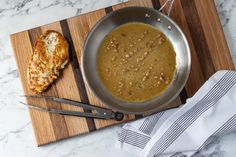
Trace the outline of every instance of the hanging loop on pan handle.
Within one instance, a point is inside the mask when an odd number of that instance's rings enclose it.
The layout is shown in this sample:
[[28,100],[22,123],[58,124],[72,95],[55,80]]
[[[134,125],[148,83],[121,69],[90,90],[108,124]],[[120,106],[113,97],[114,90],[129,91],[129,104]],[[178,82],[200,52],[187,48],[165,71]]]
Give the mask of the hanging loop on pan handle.
[[167,11],[167,16],[169,16],[174,2],[174,0],[166,0],[164,4],[163,4],[159,10],[161,12],[165,6],[169,3],[170,3],[169,7]]

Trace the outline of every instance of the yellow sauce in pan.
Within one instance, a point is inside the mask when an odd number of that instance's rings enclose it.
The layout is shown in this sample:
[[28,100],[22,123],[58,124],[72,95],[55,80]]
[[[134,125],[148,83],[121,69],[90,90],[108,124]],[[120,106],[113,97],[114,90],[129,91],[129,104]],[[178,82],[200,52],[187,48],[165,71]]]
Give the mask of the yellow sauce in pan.
[[134,22],[136,23],[129,23],[119,26],[108,34],[104,39],[99,48],[97,56],[97,65],[100,78],[103,84],[112,95],[124,101],[131,102],[142,102],[160,95],[170,84],[175,74],[176,66],[176,55],[173,47],[171,43],[164,34],[157,29],[150,25]]

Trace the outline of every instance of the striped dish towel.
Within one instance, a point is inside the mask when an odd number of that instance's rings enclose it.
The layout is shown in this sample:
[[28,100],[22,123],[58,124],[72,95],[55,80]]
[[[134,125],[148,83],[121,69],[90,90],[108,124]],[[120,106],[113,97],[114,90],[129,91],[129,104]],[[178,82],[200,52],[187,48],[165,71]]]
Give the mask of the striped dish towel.
[[173,109],[158,113],[153,115],[124,125],[122,129],[118,134],[118,146],[122,149],[136,154],[141,157],[183,157],[190,156],[199,151],[212,142],[217,137],[236,131],[236,71],[219,71],[210,78],[198,91],[192,98],[188,99],[186,103],[177,109]]

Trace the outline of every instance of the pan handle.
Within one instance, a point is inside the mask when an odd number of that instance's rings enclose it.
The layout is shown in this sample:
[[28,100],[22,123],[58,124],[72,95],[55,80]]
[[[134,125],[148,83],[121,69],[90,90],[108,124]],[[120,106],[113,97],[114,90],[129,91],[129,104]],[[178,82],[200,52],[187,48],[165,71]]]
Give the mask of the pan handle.
[[166,0],[164,4],[163,4],[159,10],[161,12],[165,6],[169,3],[170,3],[169,7],[167,11],[167,16],[169,16],[171,11],[172,5],[173,7],[174,0]]

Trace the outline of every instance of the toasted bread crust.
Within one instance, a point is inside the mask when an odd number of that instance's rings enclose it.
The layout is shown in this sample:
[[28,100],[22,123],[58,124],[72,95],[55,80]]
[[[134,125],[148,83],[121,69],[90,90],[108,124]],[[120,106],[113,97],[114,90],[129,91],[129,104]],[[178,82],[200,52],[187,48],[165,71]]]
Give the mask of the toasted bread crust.
[[35,45],[33,49],[33,54],[29,62],[29,65],[27,71],[27,76],[29,87],[32,91],[36,93],[40,93],[46,90],[51,83],[58,78],[60,70],[64,68],[69,59],[69,55],[68,51],[69,47],[68,43],[62,35],[58,32],[52,30],[48,30],[47,32],[40,36]]

